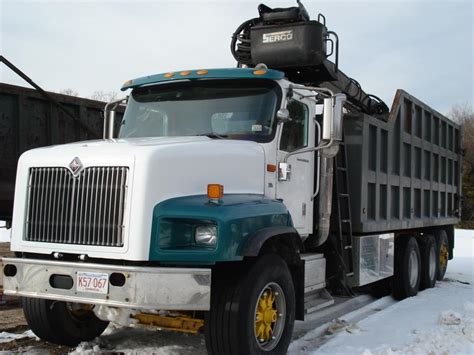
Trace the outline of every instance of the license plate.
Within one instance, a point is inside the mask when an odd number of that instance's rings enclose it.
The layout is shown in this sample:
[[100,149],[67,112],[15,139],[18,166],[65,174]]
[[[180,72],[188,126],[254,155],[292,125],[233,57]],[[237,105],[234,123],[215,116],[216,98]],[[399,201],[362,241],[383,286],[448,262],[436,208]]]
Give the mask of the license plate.
[[109,277],[107,273],[85,272],[77,272],[76,283],[76,290],[79,292],[83,292],[104,294],[108,294],[108,277]]

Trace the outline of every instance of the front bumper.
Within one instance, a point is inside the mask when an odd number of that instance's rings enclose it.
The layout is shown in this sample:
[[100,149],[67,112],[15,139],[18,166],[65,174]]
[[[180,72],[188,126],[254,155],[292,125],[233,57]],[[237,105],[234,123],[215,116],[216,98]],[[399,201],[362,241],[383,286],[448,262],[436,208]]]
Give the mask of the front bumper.
[[[178,268],[120,266],[99,264],[13,258],[2,258],[2,269],[4,294],[8,295],[48,299],[63,301],[142,309],[177,310],[201,310],[206,311],[210,309],[211,278],[211,269],[201,268]],[[78,291],[76,285],[76,273],[81,271],[106,273],[110,276],[113,272],[125,275],[125,282],[123,286],[114,286],[109,282],[107,294],[98,294]],[[51,283],[52,275],[61,275],[70,276],[72,280],[72,287],[68,289],[53,287]]]

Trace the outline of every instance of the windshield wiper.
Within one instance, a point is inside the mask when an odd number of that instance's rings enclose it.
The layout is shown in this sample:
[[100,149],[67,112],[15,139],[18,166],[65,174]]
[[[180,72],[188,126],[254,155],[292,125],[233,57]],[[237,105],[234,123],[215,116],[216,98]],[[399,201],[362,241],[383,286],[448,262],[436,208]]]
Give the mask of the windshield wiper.
[[213,139],[225,139],[229,136],[227,135],[219,135],[215,133],[204,133],[200,134],[196,134],[195,136],[206,136]]

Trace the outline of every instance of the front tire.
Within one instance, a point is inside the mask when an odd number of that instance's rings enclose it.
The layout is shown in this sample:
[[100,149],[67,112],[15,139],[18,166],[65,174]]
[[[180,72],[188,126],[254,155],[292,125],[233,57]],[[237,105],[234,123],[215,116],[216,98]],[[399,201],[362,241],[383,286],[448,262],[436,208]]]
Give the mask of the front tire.
[[420,268],[421,270],[420,253],[416,238],[404,236],[406,237],[400,237],[395,243],[395,267],[393,279],[393,297],[399,300],[417,295],[420,283]]
[[211,309],[207,316],[205,334],[207,350],[211,354],[285,354],[291,341],[295,317],[295,293],[291,275],[287,265],[278,255],[263,255],[245,272],[234,280],[223,278],[213,284],[211,300]]
[[83,341],[89,341],[101,335],[108,325],[109,322],[103,321],[97,318],[92,310],[91,306],[77,304],[51,300],[28,298],[23,298],[22,304],[25,317],[28,324],[31,329],[37,336],[43,340],[60,345],[72,347],[76,346]]

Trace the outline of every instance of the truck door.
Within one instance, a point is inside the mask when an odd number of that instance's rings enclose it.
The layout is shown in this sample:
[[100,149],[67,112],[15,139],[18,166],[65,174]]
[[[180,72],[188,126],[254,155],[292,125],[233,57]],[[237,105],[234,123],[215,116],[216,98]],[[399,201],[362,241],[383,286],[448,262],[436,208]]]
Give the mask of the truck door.
[[[290,213],[295,227],[302,236],[306,236],[313,232],[313,203],[311,199],[314,192],[314,184],[315,152],[308,152],[306,153],[296,154],[289,157],[287,163],[290,164],[291,172],[286,181],[278,181],[276,192],[277,198],[282,199]],[[278,144],[277,157],[277,161],[282,162],[288,153],[297,151],[304,148],[314,147],[315,143],[315,124],[313,120],[315,113],[315,103],[306,98],[293,98],[288,101],[287,107],[292,121],[284,122]]]

